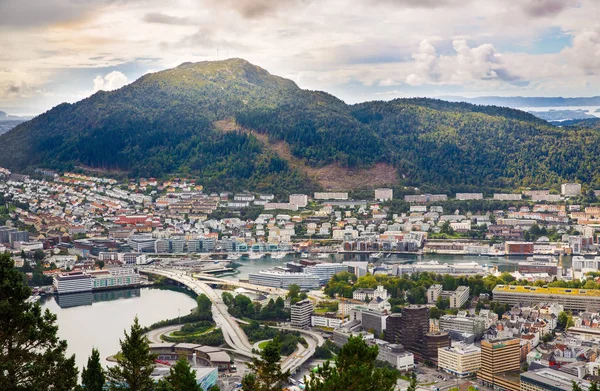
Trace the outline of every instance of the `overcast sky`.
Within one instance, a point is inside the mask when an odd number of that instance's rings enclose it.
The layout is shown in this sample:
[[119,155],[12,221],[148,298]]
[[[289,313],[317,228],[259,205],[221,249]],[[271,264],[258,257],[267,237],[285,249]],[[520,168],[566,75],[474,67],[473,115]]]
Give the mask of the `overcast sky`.
[[526,96],[591,96],[600,94],[600,0],[168,0],[0,0],[0,109],[13,114],[37,114],[65,101],[72,102],[85,98],[100,89],[108,90],[118,88],[147,73],[175,66],[183,62],[242,57],[278,75],[293,79],[300,87],[328,91],[350,103],[368,100],[412,96],[481,95]]

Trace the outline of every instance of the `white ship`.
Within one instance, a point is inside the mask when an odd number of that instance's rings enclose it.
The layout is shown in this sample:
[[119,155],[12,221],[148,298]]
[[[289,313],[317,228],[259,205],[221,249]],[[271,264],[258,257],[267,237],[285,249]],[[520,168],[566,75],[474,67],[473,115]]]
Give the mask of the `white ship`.
[[287,254],[288,253],[282,252],[278,253],[273,253],[269,256],[273,259],[280,259],[284,258]]
[[227,259],[233,261],[240,259],[242,256],[241,254],[237,253],[230,253],[229,255],[228,253]]
[[253,260],[260,259],[265,256],[264,255],[264,253],[250,252],[248,258]]
[[383,253],[382,252],[379,252],[377,253],[372,254],[371,253],[370,258],[377,259],[383,256]]

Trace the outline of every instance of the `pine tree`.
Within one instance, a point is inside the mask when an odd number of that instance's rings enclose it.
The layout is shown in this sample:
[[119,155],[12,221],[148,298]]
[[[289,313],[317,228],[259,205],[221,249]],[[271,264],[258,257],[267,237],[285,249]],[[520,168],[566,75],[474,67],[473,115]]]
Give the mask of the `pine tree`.
[[117,358],[117,365],[108,368],[107,373],[111,391],[112,390],[145,391],[150,391],[154,389],[155,383],[151,377],[154,367],[154,361],[157,357],[150,352],[149,344],[147,339],[144,335],[136,315],[129,334],[125,333],[125,339],[120,341],[121,351]]
[[322,367],[317,371],[318,376],[313,377],[309,380],[305,379],[306,391],[343,391],[350,390],[373,391],[391,391],[394,389],[398,376],[396,372],[388,368],[376,368],[375,363],[378,353],[378,346],[367,346],[366,342],[360,337],[351,337],[348,341],[342,348],[335,361],[335,366],[330,366],[330,361],[326,361]]
[[87,367],[83,368],[82,373],[82,384],[85,388],[86,391],[102,391],[105,383],[105,374],[100,362],[100,356],[98,350],[93,347],[91,356],[88,358]]
[[247,365],[252,373],[246,374],[242,380],[242,391],[280,391],[282,382],[286,381],[290,376],[289,370],[283,373],[279,362],[281,358],[280,351],[280,345],[276,340],[271,340],[260,353],[260,358],[254,358],[252,363]]
[[170,369],[170,373],[163,379],[159,383],[159,390],[188,391],[203,391],[201,386],[197,383],[195,373],[188,361],[185,357],[181,357]]
[[0,345],[2,352],[0,356],[0,385],[5,389],[14,391],[27,390],[71,390],[77,385],[77,370],[74,356],[67,358],[65,355],[67,343],[57,337],[56,316],[47,310],[43,314],[39,303],[30,303],[26,301],[31,294],[31,290],[24,282],[24,276],[14,267],[14,263],[8,253],[0,254]]

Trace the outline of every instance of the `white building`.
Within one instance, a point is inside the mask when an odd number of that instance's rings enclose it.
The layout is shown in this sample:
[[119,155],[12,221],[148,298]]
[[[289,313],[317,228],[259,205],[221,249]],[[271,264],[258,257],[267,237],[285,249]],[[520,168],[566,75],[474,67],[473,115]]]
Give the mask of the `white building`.
[[295,205],[297,205],[297,207],[302,208],[306,207],[308,203],[308,196],[304,194],[291,194],[289,197],[289,203]]
[[341,319],[337,318],[333,318],[322,316],[313,316],[315,315],[311,316],[311,325],[314,327],[323,327],[332,328],[334,329],[340,327],[344,321]]
[[296,327],[302,328],[311,326],[311,319],[313,312],[314,308],[312,302],[307,299],[299,302],[291,306],[291,326]]
[[508,194],[500,193],[496,193],[493,195],[493,199],[496,200],[506,200],[511,201],[520,200],[522,199],[522,195],[520,194]]
[[374,197],[376,200],[383,201],[392,200],[393,198],[393,190],[389,188],[379,188],[374,190]]
[[317,200],[347,200],[348,198],[348,193],[346,192],[315,192],[314,195],[314,199]]
[[322,263],[312,266],[308,266],[304,269],[306,273],[315,275],[319,277],[319,283],[324,286],[335,274],[349,271],[348,266],[342,264],[336,263]]
[[468,286],[459,286],[456,290],[450,297],[450,308],[458,308],[462,307],[462,305],[466,303],[469,298],[469,296],[470,290]]
[[72,273],[55,275],[53,279],[53,284],[56,291],[60,294],[82,292],[92,291],[92,277],[89,275],[82,272],[74,272]]
[[457,193],[456,195],[456,199],[459,200],[482,200],[483,198],[483,193]]
[[461,343],[453,343],[453,347],[438,348],[438,368],[447,372],[460,378],[472,376],[478,371],[481,366],[481,349],[473,345],[469,345]]
[[318,288],[320,287],[320,281],[317,275],[299,272],[297,273],[272,270],[263,270],[256,273],[249,273],[249,281],[251,284],[288,289],[290,285],[294,284],[299,285],[301,289],[306,290]]
[[439,284],[434,284],[429,287],[427,291],[427,303],[436,303],[438,299],[438,298],[442,292],[443,287]]
[[564,196],[577,196],[581,195],[581,184],[575,183],[565,183],[561,185],[561,194]]

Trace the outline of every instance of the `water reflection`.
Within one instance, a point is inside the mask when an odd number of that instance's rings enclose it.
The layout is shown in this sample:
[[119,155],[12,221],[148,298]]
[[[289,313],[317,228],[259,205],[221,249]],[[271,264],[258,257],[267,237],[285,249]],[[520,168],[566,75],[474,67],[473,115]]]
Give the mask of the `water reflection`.
[[140,288],[130,288],[132,289],[112,290],[93,292],[84,292],[59,295],[56,296],[56,302],[61,309],[80,306],[91,305],[95,302],[101,302],[140,297],[141,293]]

